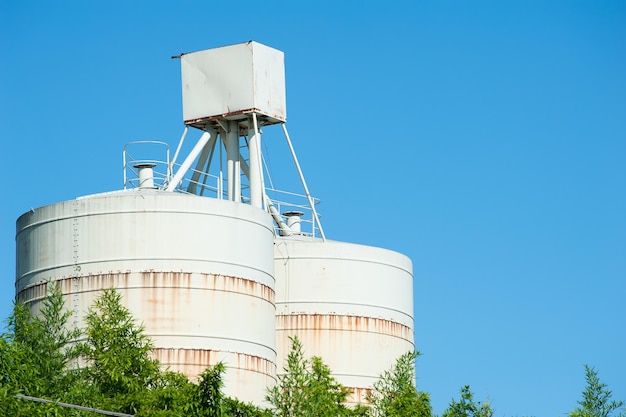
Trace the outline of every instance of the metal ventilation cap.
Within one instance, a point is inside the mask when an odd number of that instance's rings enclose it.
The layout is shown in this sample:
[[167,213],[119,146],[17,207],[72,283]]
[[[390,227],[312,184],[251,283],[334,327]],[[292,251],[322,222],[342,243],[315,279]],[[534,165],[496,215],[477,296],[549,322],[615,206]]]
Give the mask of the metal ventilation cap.
[[292,231],[297,234],[301,234],[301,217],[305,214],[300,211],[289,211],[283,213],[283,216],[287,217],[287,224]]
[[282,213],[284,216],[289,218],[290,217],[300,217],[304,215],[304,213],[300,211],[290,211]]

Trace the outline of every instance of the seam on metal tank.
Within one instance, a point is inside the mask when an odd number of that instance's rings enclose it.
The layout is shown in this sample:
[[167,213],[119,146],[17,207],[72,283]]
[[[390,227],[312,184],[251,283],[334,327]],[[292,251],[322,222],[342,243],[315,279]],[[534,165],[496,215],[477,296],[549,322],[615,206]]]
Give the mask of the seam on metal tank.
[[362,404],[366,405],[370,403],[366,399],[368,394],[373,393],[373,388],[361,387],[353,387],[344,386],[344,388],[351,392],[347,396],[345,403],[350,404]]
[[[415,321],[413,316],[404,311],[392,308],[374,304],[352,303],[347,302],[331,301],[290,301],[280,301],[276,303],[278,308],[288,304],[291,311],[296,309],[290,306],[293,304],[319,304],[348,306],[367,307],[372,307],[381,310],[392,311],[400,314],[410,319],[410,320],[414,325]],[[307,314],[306,310],[299,311],[301,312],[296,311],[288,313],[280,314],[285,316],[292,315],[305,315]],[[356,314],[348,314],[342,314],[348,316],[356,316]],[[326,315],[342,315],[340,314],[334,314],[330,313]],[[317,314],[315,313],[309,313],[312,314]]]
[[413,340],[414,336],[414,330],[408,326],[402,324],[391,320],[372,317],[349,315],[309,314],[291,314],[289,315],[277,314],[276,319],[276,331],[300,331],[304,330],[325,331],[349,331],[380,334],[396,337],[407,340]]
[[[415,346],[415,341],[414,343],[413,337],[408,337],[396,335],[377,332],[360,331],[350,330],[328,329],[316,329],[310,328],[308,329],[277,329],[277,333],[280,332],[285,332],[288,336],[296,335],[300,332],[312,331],[317,332],[326,332],[330,333],[335,332],[350,332],[357,333],[370,334],[388,337],[397,339],[408,343],[413,346]],[[301,334],[300,336],[301,340],[307,336]],[[318,335],[318,339],[323,337]],[[340,333],[337,337],[341,337]]]
[[[109,288],[126,289],[156,288],[163,289],[186,289],[193,290],[225,292],[257,298],[274,305],[275,293],[273,289],[265,284],[239,277],[202,273],[149,271],[151,272],[126,272],[84,275],[77,277],[66,277],[53,281],[59,284],[64,295],[75,293],[72,280],[79,278],[81,282],[81,288],[77,293],[85,293],[104,290]],[[24,294],[28,292],[33,293],[39,293],[43,290],[37,290],[37,287],[47,286],[47,281],[29,286],[19,291],[17,295],[17,299],[25,299]],[[139,278],[140,283],[129,285],[129,281],[133,278]],[[162,283],[149,282],[162,279]],[[172,281],[167,285],[159,285],[167,282],[167,280]],[[197,282],[202,281],[195,285],[191,285],[191,281]]]
[[48,291],[47,282],[42,283],[34,284],[26,287],[21,290],[16,295],[16,301],[23,303],[26,303],[25,299],[28,302],[39,301],[45,299]]
[[[98,211],[82,213],[74,215],[65,215],[53,217],[49,217],[44,220],[42,220],[27,224],[17,231],[16,237],[21,233],[31,228],[51,223],[77,218],[103,216],[108,215],[135,214],[139,213],[143,215],[147,213],[168,214],[179,214],[199,215],[233,219],[239,222],[242,221],[260,226],[274,234],[274,229],[261,222],[257,222],[249,219],[226,214],[210,213],[198,211],[186,211],[170,209],[168,210],[152,210],[137,209],[133,210]],[[80,201],[78,200],[69,200],[72,201]]]
[[[89,261],[87,260],[80,262],[80,265],[101,264],[116,264],[120,262],[145,261],[171,261],[171,258],[164,257],[162,258],[132,257],[134,258],[127,258],[105,259]],[[184,258],[178,257],[175,261],[182,261],[197,262],[205,264],[209,264],[214,262],[223,265],[231,265],[244,268],[246,269],[260,272],[275,281],[275,277],[267,273],[267,271],[250,265],[243,265],[234,262],[216,261],[208,261],[204,258]],[[55,270],[61,268],[73,268],[76,263],[70,262],[33,270],[26,272],[16,280],[16,284],[25,279],[29,279],[31,275],[44,273],[47,271]],[[114,272],[105,272],[98,274],[89,274],[92,275],[97,275],[110,273]],[[138,271],[141,272],[151,272],[149,271]],[[163,271],[167,273],[171,271]],[[65,274],[62,278],[66,278]]]
[[155,348],[152,355],[163,365],[171,365],[187,367],[197,366],[206,368],[220,362],[219,356],[224,354],[235,355],[237,363],[233,364],[225,361],[223,363],[227,368],[244,370],[265,375],[275,379],[276,368],[276,364],[264,358],[239,352],[235,352],[206,349],[161,348]]
[[289,256],[288,260],[316,260],[337,261],[343,262],[346,261],[352,261],[365,263],[382,265],[391,267],[408,273],[413,280],[413,272],[399,266],[395,264],[384,262],[373,261],[368,259],[360,258],[350,258],[346,257],[342,258],[335,258],[319,256],[309,255],[311,256],[304,256]]
[[152,337],[178,337],[190,339],[196,338],[203,339],[218,339],[224,341],[229,341],[244,342],[249,345],[259,346],[272,352],[276,355],[276,350],[271,347],[266,345],[262,343],[256,342],[246,339],[234,338],[218,336],[209,336],[189,334],[172,334],[151,332],[150,335]]

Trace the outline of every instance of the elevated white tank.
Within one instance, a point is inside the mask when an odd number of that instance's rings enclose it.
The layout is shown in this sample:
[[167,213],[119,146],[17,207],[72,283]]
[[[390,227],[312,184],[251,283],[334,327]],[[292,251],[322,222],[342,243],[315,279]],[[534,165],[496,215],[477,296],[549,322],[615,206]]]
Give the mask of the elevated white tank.
[[278,375],[283,372],[282,368],[290,349],[289,336],[298,336],[308,356],[321,356],[331,369],[335,378],[354,393],[348,402],[364,402],[367,393],[382,372],[390,368],[399,356],[414,349],[413,284],[412,264],[410,259],[400,253],[375,247],[297,236],[277,237],[274,252],[276,288],[276,326]]
[[88,196],[35,209],[23,214],[17,221],[17,261],[16,284],[17,298],[36,311],[46,294],[48,280],[60,284],[68,308],[73,310],[72,326],[81,327],[87,310],[103,289],[115,287],[122,295],[124,303],[145,326],[146,334],[154,340],[154,356],[164,365],[194,377],[210,365],[222,360],[226,364],[225,393],[241,400],[263,404],[267,386],[274,386],[276,369],[273,259],[274,231],[270,215],[257,208],[229,201],[147,189],[139,189]]

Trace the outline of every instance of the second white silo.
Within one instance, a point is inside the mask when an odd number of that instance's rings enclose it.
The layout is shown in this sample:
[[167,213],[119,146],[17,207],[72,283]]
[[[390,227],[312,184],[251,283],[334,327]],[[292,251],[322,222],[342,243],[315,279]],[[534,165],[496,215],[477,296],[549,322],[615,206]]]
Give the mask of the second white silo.
[[409,258],[397,252],[374,247],[334,241],[328,241],[300,236],[276,237],[275,250],[277,358],[279,376],[290,348],[289,336],[298,336],[308,356],[321,356],[329,366],[338,381],[353,392],[349,402],[364,402],[366,394],[381,373],[391,367],[399,356],[414,349],[413,286],[412,264]]

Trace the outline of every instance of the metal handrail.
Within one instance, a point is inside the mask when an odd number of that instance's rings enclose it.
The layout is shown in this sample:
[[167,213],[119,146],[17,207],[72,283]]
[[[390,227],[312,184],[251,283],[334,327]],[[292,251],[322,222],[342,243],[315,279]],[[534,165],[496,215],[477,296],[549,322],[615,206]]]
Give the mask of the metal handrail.
[[[153,172],[155,188],[165,189],[172,177],[172,173],[182,165],[170,160],[169,146],[166,142],[154,141],[134,141],[125,145],[123,151],[123,158],[124,190],[139,188],[139,169],[134,166],[146,164],[154,165]],[[304,236],[317,237],[322,236],[320,226],[314,214],[314,209],[311,205],[318,205],[322,200],[304,194],[272,188],[265,188],[266,195],[271,196],[272,203],[280,216],[284,217],[284,213],[298,211],[304,213],[300,221],[301,228],[299,234]],[[204,171],[199,171],[194,168],[190,168],[173,191],[182,193],[223,199],[227,199],[227,179]],[[155,158],[136,158],[129,152],[129,148],[136,145],[153,145],[165,147],[164,155],[166,160]],[[245,193],[249,190],[249,185],[244,181],[241,185],[242,196],[240,200],[244,203],[250,203],[250,196]],[[274,231],[278,235],[283,234],[277,224]],[[191,184],[195,185],[196,193],[188,191]],[[199,174],[197,182],[193,180],[194,174]]]
[[[155,180],[160,179],[161,183],[165,183],[171,178],[170,153],[169,146],[167,143],[160,141],[155,141],[143,140],[141,141],[135,141],[127,143],[123,149],[123,189],[136,188],[139,186],[138,177],[138,171],[135,167],[136,165],[145,164],[153,164],[157,167],[165,167],[164,172],[155,169]],[[149,159],[143,158],[139,159],[132,156],[128,150],[128,148],[137,145],[153,145],[165,147],[165,162],[161,159]],[[132,177],[128,175],[129,170],[133,175]]]

